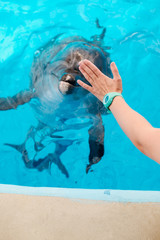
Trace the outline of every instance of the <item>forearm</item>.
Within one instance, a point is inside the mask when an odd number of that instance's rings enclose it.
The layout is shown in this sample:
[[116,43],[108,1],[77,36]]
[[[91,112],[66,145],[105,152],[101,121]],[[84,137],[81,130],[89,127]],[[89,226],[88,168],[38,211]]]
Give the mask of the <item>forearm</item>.
[[146,140],[147,136],[147,132],[152,128],[153,128],[149,122],[142,116],[128,106],[128,105],[122,97],[117,97],[119,96],[115,97],[110,107],[110,109],[112,112],[118,123],[124,132],[129,138],[136,147],[142,152],[147,155],[149,155],[146,149],[147,147]]

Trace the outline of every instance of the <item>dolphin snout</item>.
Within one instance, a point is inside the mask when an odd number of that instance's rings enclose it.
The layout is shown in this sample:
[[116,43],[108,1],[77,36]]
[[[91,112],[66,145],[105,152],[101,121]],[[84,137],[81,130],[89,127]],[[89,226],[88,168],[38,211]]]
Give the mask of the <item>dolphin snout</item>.
[[67,95],[72,93],[76,85],[76,81],[74,76],[71,74],[64,74],[61,78],[59,84],[59,89],[62,94],[64,95],[68,94]]

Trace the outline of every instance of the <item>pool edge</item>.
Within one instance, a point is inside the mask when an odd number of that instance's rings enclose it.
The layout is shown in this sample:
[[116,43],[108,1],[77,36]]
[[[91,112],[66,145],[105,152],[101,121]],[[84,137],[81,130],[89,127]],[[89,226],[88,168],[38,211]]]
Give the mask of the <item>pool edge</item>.
[[83,199],[104,201],[111,202],[160,202],[160,191],[146,191],[128,190],[124,190],[102,189],[86,189],[66,188],[44,187],[31,187],[15,185],[10,185],[0,184],[0,193],[5,193],[18,194],[29,195],[46,196],[61,197],[73,199]]

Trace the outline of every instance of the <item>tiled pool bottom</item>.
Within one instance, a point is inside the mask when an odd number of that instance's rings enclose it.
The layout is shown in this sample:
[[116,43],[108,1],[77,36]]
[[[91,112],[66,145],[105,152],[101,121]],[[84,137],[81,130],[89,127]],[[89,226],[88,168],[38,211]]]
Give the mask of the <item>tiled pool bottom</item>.
[[60,197],[74,199],[80,199],[95,200],[111,202],[160,202],[160,191],[145,191],[123,190],[101,189],[87,189],[65,188],[60,188],[38,187],[28,187],[13,185],[8,185],[0,184],[0,193],[22,194],[27,195],[47,196]]

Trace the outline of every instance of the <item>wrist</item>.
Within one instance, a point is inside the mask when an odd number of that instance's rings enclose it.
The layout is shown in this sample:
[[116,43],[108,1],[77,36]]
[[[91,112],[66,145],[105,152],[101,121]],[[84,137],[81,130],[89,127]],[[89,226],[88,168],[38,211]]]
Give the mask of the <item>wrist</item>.
[[103,99],[103,103],[107,111],[107,113],[111,113],[110,107],[114,99],[119,96],[122,98],[124,97],[120,94],[122,93],[116,92],[110,92],[106,94]]
[[110,106],[109,107],[109,108],[112,113],[114,110],[117,110],[115,109],[120,106],[118,105],[125,101],[123,97],[121,96],[116,96],[113,100]]

